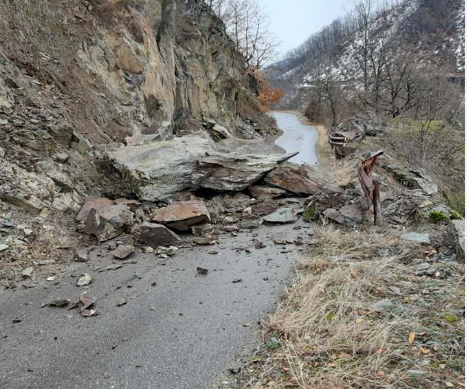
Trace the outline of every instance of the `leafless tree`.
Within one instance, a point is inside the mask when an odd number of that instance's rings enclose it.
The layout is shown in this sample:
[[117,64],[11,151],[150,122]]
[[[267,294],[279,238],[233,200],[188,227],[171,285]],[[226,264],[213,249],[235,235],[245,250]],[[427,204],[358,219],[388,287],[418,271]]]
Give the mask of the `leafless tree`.
[[213,9],[216,14],[224,20],[226,27],[228,33],[235,43],[238,50],[244,55],[246,67],[250,69],[260,69],[276,57],[277,53],[278,40],[269,29],[269,19],[266,13],[260,6],[257,0],[207,0],[207,4]]
[[390,135],[389,139],[394,149],[404,154],[414,165],[419,166],[431,171],[439,165],[453,157],[464,148],[462,116],[464,108],[463,101],[463,95],[461,87],[451,82],[441,73],[425,71],[419,69],[417,74],[413,74],[410,79],[412,90],[410,100],[410,107],[399,117],[402,124],[402,131]]
[[354,41],[355,57],[362,73],[364,90],[364,99],[367,98],[369,88],[370,68],[371,44],[371,32],[372,18],[375,7],[374,0],[361,0],[356,4],[352,15],[354,27],[355,27],[357,35]]
[[330,112],[332,120],[331,126],[336,127],[339,121],[344,98],[341,86],[336,80],[332,72],[332,65],[328,62],[326,63],[322,63],[313,70],[312,78],[314,80],[311,87],[311,99],[307,114],[308,117],[313,120],[319,120],[321,112],[324,111]]

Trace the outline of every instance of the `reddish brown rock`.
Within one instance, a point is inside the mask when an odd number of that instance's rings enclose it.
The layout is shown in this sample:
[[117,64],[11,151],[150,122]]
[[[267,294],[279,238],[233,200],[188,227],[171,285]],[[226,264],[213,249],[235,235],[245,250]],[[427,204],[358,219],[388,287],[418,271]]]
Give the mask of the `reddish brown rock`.
[[76,217],[76,221],[82,222],[86,220],[90,211],[93,209],[99,211],[114,204],[115,201],[105,198],[88,197],[85,203]]
[[109,205],[111,206],[102,207],[98,210],[95,208],[91,208],[85,220],[85,225],[84,232],[89,235],[93,235],[97,237],[99,241],[104,241],[119,235],[124,231],[126,227],[132,226],[134,223],[134,214],[128,209],[126,205]]
[[138,225],[132,230],[133,234],[137,240],[146,244],[154,248],[161,246],[168,246],[176,244],[180,242],[180,238],[173,232],[168,229],[164,225],[146,222]]
[[299,165],[290,163],[286,163],[277,167],[265,176],[265,181],[270,184],[284,189],[292,193],[299,194],[335,193],[340,193],[344,191],[332,183],[323,170],[305,165]]
[[210,216],[208,211],[204,202],[200,200],[190,200],[174,204],[157,210],[154,215],[152,221],[163,224],[172,229],[180,231],[186,231],[190,229],[190,226],[206,222],[210,222]]

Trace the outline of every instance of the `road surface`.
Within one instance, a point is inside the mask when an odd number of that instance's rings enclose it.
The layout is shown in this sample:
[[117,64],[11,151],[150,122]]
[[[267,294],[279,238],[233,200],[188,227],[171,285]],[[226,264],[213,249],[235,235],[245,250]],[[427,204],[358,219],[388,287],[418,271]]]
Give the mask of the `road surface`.
[[[246,349],[251,350],[251,341],[257,341],[258,320],[274,309],[295,262],[303,246],[274,244],[273,238],[294,240],[301,235],[305,240],[312,229],[294,230],[291,225],[259,228],[257,237],[268,247],[255,250],[253,233],[239,233],[237,237],[221,236],[219,245],[203,247],[182,248],[171,259],[161,259],[152,254],[133,254],[130,261],[118,270],[99,271],[114,263],[120,263],[100,248],[92,252],[92,259],[86,263],[73,263],[53,280],[40,282],[32,289],[26,289],[19,284],[17,290],[0,290],[0,388],[11,389],[47,388],[52,389],[90,388],[161,389],[204,389],[214,387],[224,373],[228,377],[228,368],[236,367],[235,358]],[[76,309],[58,308],[41,305],[57,298],[68,298],[76,301],[85,289],[98,299],[95,306],[100,315],[87,318],[80,316]],[[93,282],[87,287],[76,287],[76,277],[83,273],[92,274]],[[198,275],[196,269],[199,265],[210,270],[207,275]],[[116,303],[124,297],[128,304],[119,307]],[[248,246],[251,253],[244,251]]]
[[318,156],[315,147],[318,140],[319,134],[317,130],[312,126],[302,124],[302,123],[297,116],[291,113],[273,112],[272,115],[276,120],[279,128],[284,132],[276,141],[276,144],[283,148],[287,152],[300,152],[288,161],[301,164],[302,163],[307,163],[311,165],[315,165],[319,164]]

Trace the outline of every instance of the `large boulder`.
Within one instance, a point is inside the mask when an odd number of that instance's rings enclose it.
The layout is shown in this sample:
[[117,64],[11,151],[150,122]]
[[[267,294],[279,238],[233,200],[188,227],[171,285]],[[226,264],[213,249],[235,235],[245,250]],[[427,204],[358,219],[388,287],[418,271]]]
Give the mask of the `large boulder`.
[[188,201],[185,201],[178,203],[156,210],[152,220],[157,223],[163,224],[172,229],[180,231],[188,231],[192,225],[198,224],[206,222],[210,222],[210,216],[207,208],[204,202],[200,200],[192,200]]
[[452,220],[448,228],[448,234],[451,242],[454,246],[456,250],[458,260],[463,260],[465,257],[465,220]]
[[93,235],[101,242],[115,237],[121,234],[128,227],[132,226],[134,223],[134,215],[126,205],[112,205],[98,210],[92,207],[86,217],[85,222],[84,232],[89,235]]
[[134,223],[134,215],[130,206],[134,206],[135,200],[119,199],[115,201],[105,198],[89,197],[76,217],[76,221],[84,224],[84,233],[96,236],[99,241],[104,241],[119,235],[124,232],[126,228],[131,227]]
[[341,193],[344,191],[332,183],[325,172],[321,169],[317,167],[312,167],[308,165],[299,165],[291,163],[286,163],[277,167],[265,176],[265,181],[270,184],[284,189],[292,193],[311,195],[319,193]]
[[294,156],[296,154],[243,154],[235,152],[225,154],[216,152],[199,160],[193,175],[193,181],[197,187],[221,191],[240,191],[245,189],[262,178],[268,172],[276,168],[278,164]]
[[205,156],[206,152],[212,151],[211,140],[198,136],[185,136],[168,141],[154,142],[147,144],[120,148],[109,153],[109,157],[113,162],[124,174],[130,182],[132,189],[141,199],[149,201],[162,200],[169,198],[180,192],[194,187],[192,177],[197,161]]
[[293,209],[291,208],[281,208],[276,211],[264,217],[263,218],[264,221],[270,223],[279,224],[292,223],[296,221],[297,219],[297,215]]
[[168,246],[176,244],[182,240],[175,233],[171,231],[163,225],[153,223],[145,222],[138,225],[134,228],[132,232],[136,239],[137,240],[146,244],[154,248],[161,246]]
[[85,203],[76,217],[76,221],[82,222],[86,221],[87,218],[91,210],[94,209],[98,211],[101,211],[113,205],[114,205],[114,201],[106,198],[88,197]]

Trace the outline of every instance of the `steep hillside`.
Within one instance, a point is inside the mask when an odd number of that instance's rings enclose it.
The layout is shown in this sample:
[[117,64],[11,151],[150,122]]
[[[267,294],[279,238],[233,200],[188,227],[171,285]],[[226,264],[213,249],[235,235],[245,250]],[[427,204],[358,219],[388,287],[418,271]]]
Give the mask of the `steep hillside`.
[[[393,61],[402,56],[411,56],[411,61],[421,69],[428,65],[441,69],[448,75],[454,77],[463,77],[465,66],[464,60],[465,6],[463,1],[451,0],[441,2],[428,0],[405,0],[392,7],[375,12],[369,23],[368,45],[370,50],[374,52],[376,60],[381,60],[383,55]],[[288,55],[285,60],[277,63],[271,67],[270,77],[275,85],[283,90],[287,94],[281,103],[281,108],[304,108],[308,101],[308,91],[315,81],[331,76],[334,82],[357,85],[363,78],[362,66],[359,62],[357,53],[361,48],[365,38],[360,30],[353,25],[354,21],[350,17],[349,20],[337,21],[312,37],[300,47]]]
[[154,0],[119,1],[115,0],[68,1],[54,0],[30,1],[5,1],[0,4],[0,158],[0,199],[36,214],[47,208],[62,211],[77,211],[87,195],[104,193],[113,196],[119,195],[120,176],[107,167],[103,157],[109,146],[116,147],[123,144],[135,145],[153,140],[165,140],[174,136],[204,130],[202,123],[207,117],[225,126],[238,138],[260,138],[269,127],[262,125],[262,117],[257,104],[258,85],[245,71],[243,58],[226,34],[223,24],[202,1]]

